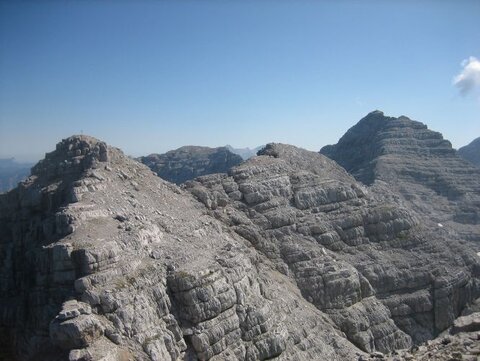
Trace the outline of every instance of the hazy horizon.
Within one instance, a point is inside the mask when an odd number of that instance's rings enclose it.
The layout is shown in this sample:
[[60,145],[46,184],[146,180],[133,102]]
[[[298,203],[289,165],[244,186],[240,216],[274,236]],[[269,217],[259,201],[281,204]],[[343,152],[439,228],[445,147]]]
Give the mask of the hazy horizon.
[[0,158],[14,157],[20,161],[38,161],[63,138],[82,133],[99,138],[133,156],[161,153],[186,145],[252,147],[272,142],[286,143],[317,151],[324,145],[336,143],[345,132],[371,111],[378,109],[390,117],[404,115],[427,124],[430,129],[440,131],[457,149],[480,136],[480,21],[480,2],[409,1],[398,3],[374,1],[310,2],[312,1],[202,1],[45,2],[0,2]]
[[[336,143],[340,137],[332,142],[320,145],[314,148],[308,148],[298,144],[281,142],[273,140],[264,142],[265,143],[254,145],[233,145],[228,143],[222,144],[212,144],[208,145],[202,144],[180,144],[171,148],[158,151],[156,150],[144,153],[128,153],[121,145],[108,143],[110,145],[119,148],[129,156],[135,157],[146,156],[155,153],[164,153],[185,146],[203,146],[215,148],[216,147],[221,147],[229,145],[237,149],[248,148],[253,149],[259,146],[265,145],[269,143],[282,143],[289,144],[309,150],[318,152],[323,146]],[[80,133],[74,134],[60,138],[52,143],[44,153],[37,155],[29,155],[27,154],[0,156],[0,160],[12,159],[16,162],[29,164],[30,163],[35,163],[44,158],[44,154],[55,150],[55,145],[62,140],[71,136],[83,135],[94,136],[90,134]],[[479,137],[476,136],[466,143],[456,146],[452,143],[453,147],[457,149],[468,144],[472,141]],[[443,134],[444,138],[451,141],[445,134]],[[103,138],[94,137],[104,141],[106,140]],[[388,114],[384,114],[387,116],[392,116]],[[343,132],[345,133],[350,127]],[[432,129],[429,125],[429,129],[436,130]],[[355,122],[352,126],[353,126],[357,123]]]

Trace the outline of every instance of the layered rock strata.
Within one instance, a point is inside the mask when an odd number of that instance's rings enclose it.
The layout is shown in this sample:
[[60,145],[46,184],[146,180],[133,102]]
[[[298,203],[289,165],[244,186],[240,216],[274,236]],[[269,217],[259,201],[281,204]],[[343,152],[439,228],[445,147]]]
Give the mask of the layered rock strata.
[[334,162],[319,154],[280,144],[269,145],[259,155],[231,169],[229,173],[204,176],[186,183],[183,189],[160,179],[147,167],[125,156],[121,151],[91,137],[77,136],[65,139],[32,170],[32,175],[16,189],[0,197],[0,338],[5,359],[32,360],[354,360],[373,352],[392,352],[433,337],[449,327],[467,304],[479,296],[480,259],[470,245],[463,244],[458,232],[408,208],[408,203],[396,194],[382,188],[367,188]]
[[480,169],[460,157],[448,141],[439,133],[428,129],[426,125],[403,116],[397,118],[385,116],[382,112],[376,111],[369,114],[346,132],[337,144],[324,147],[321,152],[340,164],[358,180],[367,185],[373,185],[375,193],[387,189],[400,197],[409,208],[429,218],[440,225],[461,233],[463,238],[476,244],[480,239]]
[[269,144],[257,156],[230,170],[229,174],[204,176],[186,183],[186,188],[207,206],[211,214],[249,241],[253,247],[270,260],[276,269],[294,280],[305,299],[327,314],[356,346],[367,352],[377,351],[386,352],[430,339],[451,325],[464,306],[479,294],[479,258],[473,249],[465,247],[460,236],[452,230],[440,227],[429,217],[410,211],[398,196],[386,190],[371,189],[358,182],[334,162],[319,154],[280,144]]
[[209,360],[341,360],[358,358],[363,352],[349,341],[327,313],[323,312],[304,299],[294,280],[275,269],[271,260],[258,251],[245,239],[209,214],[209,210],[189,193],[159,178],[145,166],[125,156],[121,151],[91,137],[76,136],[64,140],[33,169],[32,176],[12,191],[0,197],[0,335],[3,357],[12,360]]

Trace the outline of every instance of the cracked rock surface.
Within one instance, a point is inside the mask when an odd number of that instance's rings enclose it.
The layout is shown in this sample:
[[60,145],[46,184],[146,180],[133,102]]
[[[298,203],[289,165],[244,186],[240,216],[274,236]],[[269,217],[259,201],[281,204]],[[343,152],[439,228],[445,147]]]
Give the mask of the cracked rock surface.
[[382,192],[385,188],[401,198],[409,208],[421,214],[427,215],[441,227],[445,226],[459,232],[463,238],[476,244],[480,241],[480,168],[461,158],[451,145],[440,133],[428,129],[426,125],[403,116],[397,118],[385,116],[381,111],[374,111],[362,119],[354,126],[347,131],[337,144],[323,147],[320,152],[337,162],[362,183],[373,186],[374,192]]
[[354,360],[391,355],[399,350],[411,351],[450,329],[463,334],[477,328],[475,309],[469,319],[456,318],[480,295],[480,260],[473,236],[479,225],[468,218],[444,220],[450,210],[460,210],[464,201],[474,211],[476,206],[469,174],[462,174],[464,194],[453,200],[447,197],[448,209],[423,212],[412,206],[412,200],[385,181],[369,186],[355,179],[345,169],[323,155],[283,144],[269,144],[256,156],[222,173],[201,176],[179,187],[159,178],[151,169],[101,141],[84,135],[67,138],[33,168],[32,175],[15,189],[0,196],[0,358],[7,360],[232,360]]
[[358,348],[367,352],[390,352],[396,349],[403,349],[433,338],[451,325],[464,306],[479,296],[479,258],[472,247],[466,247],[459,233],[447,227],[440,228],[434,220],[410,209],[400,196],[386,190],[368,187],[358,182],[337,164],[320,154],[281,144],[269,144],[255,157],[234,168],[227,174],[203,176],[186,183],[186,188],[208,207],[211,214],[250,242],[256,250],[270,260],[277,270],[294,280],[305,299],[330,317],[333,321]]
[[276,269],[272,261],[224,223],[211,216],[208,209],[188,192],[162,180],[144,165],[128,158],[119,150],[89,136],[75,136],[64,140],[35,167],[31,176],[16,189],[0,197],[0,333],[2,356],[7,360],[258,360],[268,359],[289,360],[335,360],[354,359],[363,354],[345,335],[328,314],[315,307],[305,299],[295,281]]

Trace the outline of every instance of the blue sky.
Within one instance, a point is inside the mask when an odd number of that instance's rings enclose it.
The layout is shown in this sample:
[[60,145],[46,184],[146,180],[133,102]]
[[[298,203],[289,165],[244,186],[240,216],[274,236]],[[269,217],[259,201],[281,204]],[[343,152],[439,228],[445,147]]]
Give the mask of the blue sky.
[[461,62],[470,57],[480,58],[480,1],[260,1],[177,1],[0,2],[0,158],[14,156],[21,160],[38,160],[61,139],[81,132],[95,136],[134,155],[162,152],[188,144],[215,146],[228,144],[251,147],[273,141],[293,144],[312,150],[337,141],[344,132],[370,111],[379,109],[392,116],[406,115],[442,132],[457,148],[480,136],[480,93],[476,84],[466,93],[451,83],[462,70]]

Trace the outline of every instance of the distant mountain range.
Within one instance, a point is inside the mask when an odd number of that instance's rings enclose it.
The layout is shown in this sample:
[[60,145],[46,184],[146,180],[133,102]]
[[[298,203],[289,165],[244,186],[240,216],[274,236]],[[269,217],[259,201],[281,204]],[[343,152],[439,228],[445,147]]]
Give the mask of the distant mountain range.
[[474,164],[480,167],[480,137],[477,138],[467,145],[458,149],[458,153],[461,157]]
[[[0,360],[92,360],[228,360],[247,361],[265,360],[314,361],[333,360],[477,360],[480,310],[480,169],[460,157],[450,142],[424,124],[406,117],[390,117],[377,110],[365,116],[335,143],[314,153],[291,145],[270,143],[246,161],[226,148],[188,147],[140,158],[149,168],[100,140],[84,135],[67,137],[32,168],[32,176],[12,191],[0,195]],[[178,186],[156,176],[152,171],[183,185]]]
[[22,163],[18,162],[13,158],[8,158],[6,159],[0,159],[0,193],[8,191],[14,188],[19,182],[23,180],[30,175],[30,170],[34,163]]
[[258,151],[264,147],[264,145],[259,146],[252,149],[247,147],[245,148],[234,148],[230,145],[228,145],[224,146],[232,152],[239,155],[245,160],[246,160],[256,155]]
[[225,173],[232,167],[239,164],[243,161],[242,157],[232,152],[225,147],[214,148],[198,146],[186,146],[161,154],[151,154],[137,159],[152,169],[157,175],[166,180],[179,184],[202,175],[217,173]]

